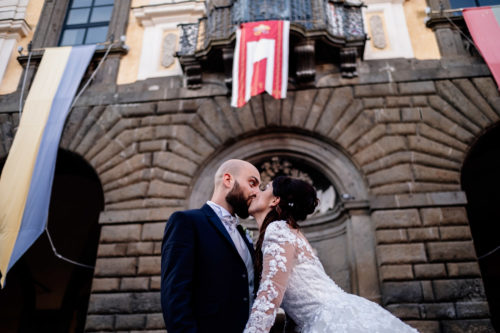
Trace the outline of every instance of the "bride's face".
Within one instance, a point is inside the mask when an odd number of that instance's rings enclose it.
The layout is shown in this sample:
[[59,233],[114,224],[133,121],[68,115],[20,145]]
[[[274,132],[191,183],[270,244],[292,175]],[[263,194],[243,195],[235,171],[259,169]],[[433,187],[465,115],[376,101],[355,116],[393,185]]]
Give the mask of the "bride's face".
[[257,193],[256,197],[252,201],[248,210],[250,215],[254,215],[256,214],[265,212],[266,213],[272,209],[272,207],[276,205],[276,201],[277,197],[274,196],[273,191],[272,183],[268,183],[265,188],[261,191]]

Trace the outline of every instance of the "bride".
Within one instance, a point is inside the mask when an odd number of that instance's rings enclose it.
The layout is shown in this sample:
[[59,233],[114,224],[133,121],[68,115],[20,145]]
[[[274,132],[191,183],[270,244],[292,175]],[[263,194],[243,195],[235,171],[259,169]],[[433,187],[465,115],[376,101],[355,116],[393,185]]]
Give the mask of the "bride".
[[315,189],[305,181],[286,177],[277,177],[253,200],[249,208],[249,213],[255,217],[259,227],[259,237],[257,242],[256,275],[262,278],[244,333],[254,333],[269,332],[274,322],[278,308],[282,306],[286,312],[296,323],[300,332],[307,333],[328,333],[339,332],[396,333],[417,332],[377,304],[358,296],[346,293],[329,278],[307,240],[301,232],[297,222],[306,219],[307,215],[313,212],[318,202]]

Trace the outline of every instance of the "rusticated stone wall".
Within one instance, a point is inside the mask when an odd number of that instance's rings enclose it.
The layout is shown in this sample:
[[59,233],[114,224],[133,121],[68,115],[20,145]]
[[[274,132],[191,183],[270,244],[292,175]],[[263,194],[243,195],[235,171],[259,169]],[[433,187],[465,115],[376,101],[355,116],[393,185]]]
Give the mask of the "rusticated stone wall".
[[[88,314],[86,331],[161,332],[163,328],[159,298],[160,278],[160,248],[165,221],[172,212],[186,207],[193,181],[210,157],[242,138],[258,138],[261,133],[279,132],[285,135],[294,132],[310,135],[342,150],[360,170],[371,193],[370,205],[373,226],[376,231],[376,252],[382,304],[395,314],[425,332],[491,332],[487,305],[465,210],[466,199],[460,184],[460,170],[469,148],[480,135],[500,119],[500,98],[494,82],[488,77],[363,84],[289,91],[287,99],[280,101],[265,95],[255,97],[242,109],[236,110],[229,107],[229,98],[223,94],[191,94],[189,98],[149,99],[126,96],[126,91],[113,103],[81,105],[72,111],[65,128],[61,148],[76,152],[92,165],[101,180],[105,196],[105,209],[100,218],[102,230]],[[17,121],[16,114],[1,114],[1,157],[8,151]]]

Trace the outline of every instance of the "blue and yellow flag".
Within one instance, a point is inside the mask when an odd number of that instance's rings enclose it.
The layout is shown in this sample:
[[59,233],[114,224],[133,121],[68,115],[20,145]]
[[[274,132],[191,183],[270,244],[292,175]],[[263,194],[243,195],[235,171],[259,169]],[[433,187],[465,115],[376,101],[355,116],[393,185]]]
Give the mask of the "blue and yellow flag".
[[19,126],[0,178],[0,271],[2,275],[0,282],[3,286],[8,271],[39,237],[45,229],[47,219],[58,148],[64,125],[77,89],[95,50],[95,45],[52,48],[46,49],[27,98]]

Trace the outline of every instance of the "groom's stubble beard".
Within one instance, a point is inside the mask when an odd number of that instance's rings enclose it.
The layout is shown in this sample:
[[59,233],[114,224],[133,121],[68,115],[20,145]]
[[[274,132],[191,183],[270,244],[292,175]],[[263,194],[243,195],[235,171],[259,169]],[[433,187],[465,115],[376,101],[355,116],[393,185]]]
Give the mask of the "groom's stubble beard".
[[228,204],[233,208],[233,212],[241,218],[246,219],[249,215],[248,208],[250,199],[254,199],[255,195],[250,196],[246,199],[237,181],[236,180],[234,185],[230,192],[227,194],[225,198]]

